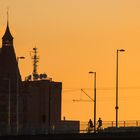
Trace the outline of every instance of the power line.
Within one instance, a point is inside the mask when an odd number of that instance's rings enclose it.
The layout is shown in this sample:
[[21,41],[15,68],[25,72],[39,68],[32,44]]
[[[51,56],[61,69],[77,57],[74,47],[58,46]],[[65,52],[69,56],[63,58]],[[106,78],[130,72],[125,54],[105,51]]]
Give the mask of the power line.
[[[120,90],[138,90],[139,89],[140,91],[140,86],[135,86],[133,87],[119,87]],[[64,91],[62,92],[72,92],[79,91],[82,89],[80,88],[67,88],[62,90]],[[100,87],[102,88],[97,88],[97,90],[115,90],[115,87]],[[90,91],[94,89],[92,88],[81,88],[84,90],[90,90]]]

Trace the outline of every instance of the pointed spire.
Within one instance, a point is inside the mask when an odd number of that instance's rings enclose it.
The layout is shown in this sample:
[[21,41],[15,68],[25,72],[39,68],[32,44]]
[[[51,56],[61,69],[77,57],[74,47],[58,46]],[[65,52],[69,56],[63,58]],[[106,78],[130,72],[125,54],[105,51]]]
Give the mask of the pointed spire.
[[7,6],[7,24],[9,27],[9,8]]
[[8,41],[12,40],[11,41],[13,40],[13,36],[11,34],[9,27],[9,9],[7,7],[7,25],[5,33],[2,38],[2,40],[10,40]]

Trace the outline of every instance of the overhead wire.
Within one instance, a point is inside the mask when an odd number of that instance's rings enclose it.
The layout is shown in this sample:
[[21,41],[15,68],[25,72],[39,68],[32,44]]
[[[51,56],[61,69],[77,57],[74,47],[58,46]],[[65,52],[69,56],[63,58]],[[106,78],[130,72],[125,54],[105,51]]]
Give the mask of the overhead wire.
[[[135,86],[133,87],[119,87],[119,89],[124,90],[129,90],[127,89],[132,90],[138,90],[139,89],[140,91],[140,86]],[[64,90],[63,88],[63,92],[74,92],[79,90],[80,92],[81,88],[65,88]],[[114,90],[117,88],[113,87],[103,87],[99,88],[96,88],[96,90]],[[82,88],[84,90],[93,90],[93,88]]]
[[[136,96],[136,94],[137,94],[139,93],[134,93],[132,94],[126,94],[128,95],[123,94],[123,96],[121,93],[120,98],[119,96],[121,102],[127,101],[130,100],[140,100],[140,94]],[[107,96],[105,95],[111,94],[113,94],[108,92],[108,93],[99,92],[98,95],[103,95],[102,96],[102,97],[100,96],[99,100],[97,101],[113,101],[112,98],[114,97]],[[68,89],[64,89],[63,92],[64,93],[70,92],[75,94],[75,91],[78,95],[81,90],[81,88],[66,88]],[[140,86],[136,86],[132,87],[126,86],[128,87],[119,87],[120,90],[134,90],[132,89],[136,90],[140,90]],[[115,90],[115,87],[104,87],[100,88],[97,88],[98,91],[102,90],[106,91],[107,90]],[[81,93],[80,95],[80,99],[73,99],[73,101],[75,101],[80,102],[78,101],[90,102],[90,100],[82,99],[81,97]],[[90,91],[94,89],[92,88],[82,88],[82,90],[86,90],[86,91],[90,90]],[[85,95],[89,96],[88,94]],[[106,96],[103,96],[104,95]]]

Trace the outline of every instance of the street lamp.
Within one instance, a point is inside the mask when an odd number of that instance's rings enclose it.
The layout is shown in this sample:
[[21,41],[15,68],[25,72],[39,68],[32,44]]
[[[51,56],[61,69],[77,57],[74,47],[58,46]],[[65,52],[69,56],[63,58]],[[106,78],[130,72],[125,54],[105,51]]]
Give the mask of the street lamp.
[[96,132],[96,72],[94,72],[90,71],[89,74],[94,74],[94,132]]
[[16,110],[17,108],[16,112],[18,113],[16,113],[17,117],[16,115],[17,119],[16,122],[17,120],[17,136],[19,133],[19,71],[18,64],[20,59],[25,59],[25,57],[21,56],[22,57],[17,57],[17,94],[16,98],[17,102],[17,106]]
[[115,106],[116,112],[116,129],[118,126],[118,108],[119,110],[118,103],[118,52],[124,52],[126,50],[122,49],[118,50],[117,48],[117,52],[116,56],[117,54],[116,59],[116,108]]

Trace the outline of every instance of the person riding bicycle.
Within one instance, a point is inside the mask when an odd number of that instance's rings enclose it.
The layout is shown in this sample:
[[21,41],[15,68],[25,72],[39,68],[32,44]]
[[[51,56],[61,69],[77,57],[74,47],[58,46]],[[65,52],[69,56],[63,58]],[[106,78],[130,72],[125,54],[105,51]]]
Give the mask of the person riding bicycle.
[[100,117],[97,123],[98,125],[97,130],[101,130],[102,128],[102,119]]
[[88,126],[88,131],[90,132],[93,128],[93,123],[91,119],[89,119]]

